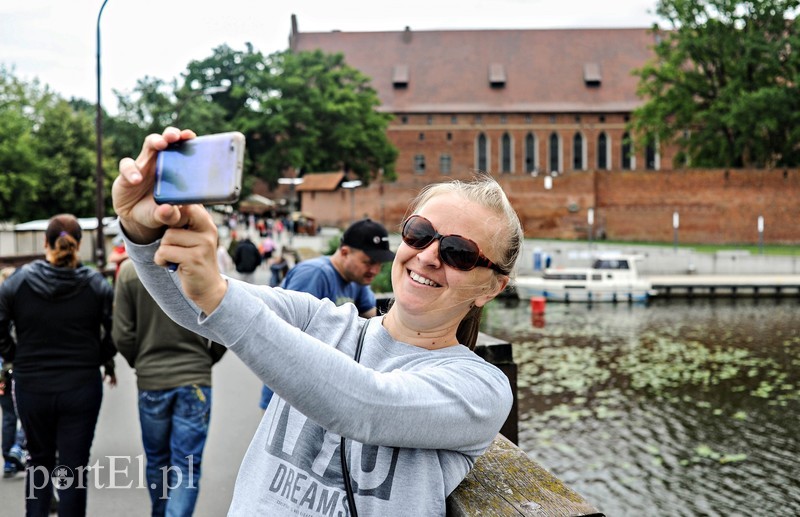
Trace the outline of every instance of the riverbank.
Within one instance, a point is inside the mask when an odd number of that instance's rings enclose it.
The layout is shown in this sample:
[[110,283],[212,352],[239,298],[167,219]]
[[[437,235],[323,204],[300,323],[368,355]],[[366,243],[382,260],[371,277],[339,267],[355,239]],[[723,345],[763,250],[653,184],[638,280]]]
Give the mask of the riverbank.
[[[659,246],[655,245],[593,242],[591,246],[587,241],[573,241],[526,239],[517,266],[517,275],[533,274],[541,270],[545,262],[544,258],[549,255],[552,266],[573,267],[589,266],[593,257],[603,254],[635,254],[642,258],[636,263],[641,276],[671,275],[800,275],[800,255],[766,255],[754,254],[747,250],[719,250],[715,252],[705,252],[683,247],[676,249],[668,245]],[[281,243],[312,253],[321,254],[326,250],[331,239],[335,238],[342,233],[336,228],[322,227],[316,236],[298,235],[289,240],[287,235]],[[390,233],[390,245],[392,250],[396,250],[401,241],[399,234]],[[222,228],[220,234],[224,241],[228,238],[226,229]]]

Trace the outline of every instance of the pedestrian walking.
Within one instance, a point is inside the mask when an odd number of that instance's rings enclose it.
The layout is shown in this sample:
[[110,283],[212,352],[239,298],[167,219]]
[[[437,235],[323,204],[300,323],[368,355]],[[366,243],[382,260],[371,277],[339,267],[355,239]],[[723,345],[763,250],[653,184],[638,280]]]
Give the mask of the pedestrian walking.
[[50,218],[45,234],[45,260],[37,260],[22,267],[0,286],[0,356],[14,364],[13,393],[17,411],[27,439],[30,458],[27,468],[25,488],[26,515],[31,516],[48,516],[54,487],[58,493],[58,515],[82,516],[86,510],[88,461],[103,394],[102,380],[104,376],[114,385],[113,358],[116,352],[111,336],[113,289],[102,274],[81,264],[78,255],[82,234],[78,220],[72,214],[61,214]]
[[203,466],[203,453],[208,433],[212,400],[211,369],[226,351],[224,347],[178,325],[165,314],[142,285],[132,264],[122,264],[115,288],[115,304],[112,335],[119,352],[136,372],[138,391],[138,403],[142,440],[146,458],[146,478],[152,504],[151,517],[189,517],[194,513]]
[[257,246],[252,241],[248,235],[243,240],[238,243],[233,255],[233,260],[235,267],[240,279],[249,283],[255,283],[255,271],[261,263],[262,258]]

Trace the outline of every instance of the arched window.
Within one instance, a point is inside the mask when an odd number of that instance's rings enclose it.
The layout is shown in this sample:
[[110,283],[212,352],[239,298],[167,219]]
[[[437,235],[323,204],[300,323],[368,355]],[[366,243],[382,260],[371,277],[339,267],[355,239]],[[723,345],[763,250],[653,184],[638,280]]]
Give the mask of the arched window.
[[561,156],[560,139],[557,133],[553,132],[549,137],[548,150],[548,172],[559,172],[560,170]]
[[537,171],[538,165],[538,160],[536,154],[536,139],[534,133],[527,133],[525,140],[525,173],[531,173]]
[[601,132],[598,137],[597,146],[597,170],[610,170],[609,155],[608,151],[609,145],[608,138],[605,132]]
[[584,140],[583,135],[579,133],[575,133],[573,140],[573,170],[584,170]]
[[511,136],[507,133],[503,133],[501,140],[501,169],[503,173],[512,173],[512,143]]
[[488,145],[486,135],[482,133],[478,135],[477,141],[476,164],[476,169],[484,172],[488,172]]
[[621,153],[621,166],[623,170],[632,170],[633,166],[632,145],[629,133],[624,133],[622,138]]
[[648,142],[648,143],[645,149],[645,166],[647,170],[654,170],[658,169],[658,159],[657,144],[655,140]]

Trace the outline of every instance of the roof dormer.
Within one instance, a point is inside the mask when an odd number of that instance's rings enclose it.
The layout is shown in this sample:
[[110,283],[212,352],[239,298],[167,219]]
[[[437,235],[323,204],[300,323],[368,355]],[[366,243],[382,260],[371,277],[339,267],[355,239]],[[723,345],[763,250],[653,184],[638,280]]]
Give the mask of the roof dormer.
[[504,88],[506,84],[506,73],[504,65],[499,63],[491,63],[489,69],[489,83],[492,88]]
[[583,72],[585,85],[588,87],[597,87],[601,86],[602,78],[601,72],[599,64],[595,63],[585,63]]
[[392,81],[393,87],[396,89],[402,89],[407,88],[409,81],[409,70],[408,65],[403,64],[399,64],[394,66],[393,70]]

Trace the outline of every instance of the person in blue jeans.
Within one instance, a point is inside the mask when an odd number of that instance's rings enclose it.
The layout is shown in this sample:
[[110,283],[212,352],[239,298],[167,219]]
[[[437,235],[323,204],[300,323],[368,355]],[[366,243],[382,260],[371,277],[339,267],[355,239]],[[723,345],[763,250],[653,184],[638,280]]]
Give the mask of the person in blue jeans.
[[2,452],[4,460],[3,474],[4,478],[12,477],[25,470],[28,454],[26,449],[24,432],[19,423],[17,413],[14,404],[11,389],[12,380],[11,373],[13,369],[11,363],[4,362],[0,356],[0,407],[2,411]]
[[208,433],[212,400],[211,368],[224,354],[225,348],[179,326],[166,316],[142,285],[132,264],[127,261],[121,266],[115,287],[115,303],[112,336],[121,354],[137,373],[138,404],[143,446],[146,457],[146,478],[152,504],[152,517],[193,515],[199,491],[203,452]]

